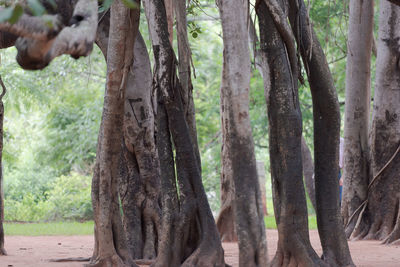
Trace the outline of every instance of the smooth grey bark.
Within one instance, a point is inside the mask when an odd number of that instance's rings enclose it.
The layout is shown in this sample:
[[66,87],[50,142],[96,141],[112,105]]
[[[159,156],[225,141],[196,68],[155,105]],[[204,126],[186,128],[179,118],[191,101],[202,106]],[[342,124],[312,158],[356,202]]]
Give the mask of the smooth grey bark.
[[271,173],[274,207],[279,236],[277,252],[270,266],[323,266],[324,264],[312,248],[309,239],[307,210],[302,175],[301,143],[302,127],[302,121],[297,89],[297,62],[289,62],[285,44],[264,1],[259,1],[256,6],[256,10],[259,20],[261,49],[268,61],[270,81],[266,84],[266,99],[268,112]]
[[308,146],[304,137],[302,135],[301,142],[302,163],[303,171],[303,176],[307,192],[308,195],[314,209],[316,212],[316,202],[315,192],[314,171],[314,166],[312,157],[311,152]]
[[6,88],[2,80],[1,75],[0,77],[0,85],[2,89],[2,92],[0,96],[0,256],[5,255],[7,255],[6,251],[4,247],[4,230],[3,226],[4,218],[4,204],[3,183],[3,165],[2,161],[3,147],[4,127],[3,129],[4,115],[4,106],[2,98],[3,98],[6,93]]
[[251,67],[246,22],[248,6],[240,0],[218,0],[218,4],[222,25],[224,48],[224,54],[221,89],[223,124],[224,129],[222,133],[228,135],[224,138],[226,153],[232,172],[234,195],[233,206],[239,249],[239,266],[267,266],[267,249],[260,188],[259,186],[253,140],[249,114],[249,98]]
[[376,80],[373,110],[373,118],[370,136],[371,148],[371,159],[372,177],[370,177],[366,199],[356,215],[358,221],[351,236],[357,239],[377,239],[387,243],[400,244],[400,198],[398,193],[400,189],[400,124],[399,120],[400,108],[398,104],[400,100],[399,81],[400,77],[399,64],[399,55],[400,47],[398,43],[400,36],[397,29],[400,24],[400,8],[386,1],[380,1],[380,8],[378,48],[376,67]]
[[[222,247],[202,183],[201,178],[200,168],[182,104],[181,92],[181,86],[176,73],[176,62],[171,44],[169,40],[167,16],[163,0],[144,0],[145,8],[155,59],[155,76],[154,85],[157,90],[158,99],[157,112],[157,133],[156,138],[160,162],[162,191],[162,226],[157,258],[153,266],[217,266],[225,266]],[[173,141],[176,156],[174,161],[171,140]]]
[[123,125],[124,103],[127,76],[133,61],[133,46],[138,31],[139,17],[139,9],[131,10],[124,5],[121,0],[115,0],[111,7],[110,29],[107,53],[107,79],[101,127],[100,128],[98,148],[92,184],[92,199],[94,212],[95,230],[95,247],[93,256],[88,266],[133,266],[137,267],[128,251],[121,219],[118,196],[119,161],[121,150],[121,142],[123,135],[121,130]]
[[317,211],[317,222],[323,253],[322,257],[325,262],[333,266],[354,266],[352,260],[345,235],[343,224],[340,212],[339,197],[339,183],[338,179],[339,165],[340,113],[336,91],[326,58],[317,37],[309,20],[307,9],[303,0],[290,0],[289,17],[303,61],[308,78],[312,95],[313,105],[314,133],[315,188]]
[[373,17],[374,5],[373,1],[367,1],[351,0],[349,7],[349,21],[347,59],[346,72],[346,97],[344,131],[344,151],[343,184],[342,213],[343,219],[345,226],[346,236],[350,237],[356,223],[356,220],[349,221],[350,217],[366,198],[369,176],[369,155],[368,128],[370,115],[371,67],[371,60],[373,37]]

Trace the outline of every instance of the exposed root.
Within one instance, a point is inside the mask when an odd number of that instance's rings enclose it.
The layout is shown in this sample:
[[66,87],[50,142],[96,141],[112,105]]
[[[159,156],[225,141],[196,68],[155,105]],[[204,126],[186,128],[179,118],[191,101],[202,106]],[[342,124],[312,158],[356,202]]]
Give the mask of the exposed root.
[[111,256],[107,258],[100,259],[96,259],[96,260],[84,265],[86,267],[139,267],[137,264],[130,260],[127,260],[125,263],[122,259],[122,258],[115,254],[116,255]]
[[91,260],[90,256],[89,258],[81,257],[73,257],[71,258],[54,259],[50,259],[49,262],[86,262]]
[[394,227],[391,233],[384,239],[382,243],[385,244],[396,244],[394,243],[400,244],[400,199],[399,201],[399,205],[398,205],[396,222]]
[[218,267],[225,267],[226,265],[224,259],[224,253],[222,247],[219,249],[213,247],[215,246],[211,246],[207,247],[203,241],[203,244],[192,253],[184,262],[181,266],[182,267],[207,267],[211,266]]
[[6,250],[4,248],[0,248],[0,256],[6,256],[7,254]]

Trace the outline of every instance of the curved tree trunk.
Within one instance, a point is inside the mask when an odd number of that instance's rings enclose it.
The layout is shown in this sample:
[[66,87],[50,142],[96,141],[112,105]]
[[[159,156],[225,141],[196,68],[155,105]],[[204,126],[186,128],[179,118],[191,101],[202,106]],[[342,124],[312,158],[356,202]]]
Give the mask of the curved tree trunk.
[[99,141],[95,167],[92,185],[92,197],[94,213],[95,227],[95,247],[94,254],[88,266],[138,266],[132,262],[132,258],[128,251],[121,219],[118,197],[118,191],[119,163],[121,148],[123,117],[124,99],[127,76],[133,60],[133,47],[135,38],[138,30],[139,10],[130,10],[119,0],[115,0],[111,7],[110,34],[107,57],[107,80],[102,120],[99,136]]
[[2,161],[3,147],[4,127],[3,129],[4,115],[4,106],[2,98],[3,98],[6,92],[6,88],[2,80],[1,75],[0,77],[0,83],[2,90],[2,92],[0,96],[0,256],[3,255],[7,255],[6,251],[4,247],[4,230],[3,226],[4,218],[4,204],[3,183],[3,165]]
[[[162,226],[157,259],[153,266],[195,266],[204,267],[213,266],[220,267],[225,266],[222,246],[217,231],[202,183],[200,169],[184,111],[182,101],[180,84],[176,74],[176,62],[171,44],[169,40],[167,17],[163,0],[144,0],[145,8],[155,59],[155,84],[158,96],[157,123],[157,143],[160,161],[162,192]],[[174,145],[176,156],[174,161],[172,149],[171,138]],[[175,164],[176,162],[176,180],[175,178]]]
[[222,25],[224,46],[224,55],[221,90],[222,114],[223,122],[224,146],[223,157],[228,160],[233,182],[233,207],[239,247],[239,266],[267,266],[267,250],[260,189],[259,185],[249,113],[249,96],[251,67],[248,43],[248,33],[246,25],[246,17],[248,6],[240,0],[218,0]]
[[352,236],[356,238],[373,239],[383,240],[386,243],[400,243],[400,153],[400,123],[399,119],[400,109],[399,101],[400,101],[399,81],[400,77],[399,64],[399,51],[400,47],[398,41],[400,36],[398,30],[400,23],[400,7],[394,5],[386,1],[380,1],[380,15],[379,32],[376,80],[373,113],[373,119],[371,131],[371,139],[372,169],[373,177],[369,182],[366,204],[362,209],[358,219],[359,223],[356,226]]
[[278,246],[276,254],[272,262],[271,266],[323,266],[322,262],[311,246],[309,238],[306,201],[302,177],[301,144],[302,122],[297,90],[297,73],[292,73],[285,46],[264,1],[260,1],[256,9],[259,20],[261,47],[261,51],[265,54],[268,61],[270,72],[270,87],[266,94],[269,124],[269,135],[272,185],[275,215],[279,234]]
[[317,37],[309,20],[306,7],[303,0],[290,0],[290,19],[293,31],[295,32],[296,38],[308,77],[313,101],[314,133],[315,187],[317,210],[317,224],[323,250],[322,259],[329,264],[335,266],[348,266],[353,264],[345,235],[340,212],[339,197],[339,183],[338,179],[339,167],[340,112],[336,91],[326,58],[321,47]]
[[373,34],[373,1],[368,1],[350,0],[349,15],[348,47],[346,73],[346,99],[345,112],[344,135],[344,168],[343,175],[344,187],[342,205],[342,214],[345,226],[346,236],[350,237],[356,223],[355,219],[349,220],[352,215],[366,198],[369,175],[369,157],[368,128],[370,113],[370,99],[371,59]]

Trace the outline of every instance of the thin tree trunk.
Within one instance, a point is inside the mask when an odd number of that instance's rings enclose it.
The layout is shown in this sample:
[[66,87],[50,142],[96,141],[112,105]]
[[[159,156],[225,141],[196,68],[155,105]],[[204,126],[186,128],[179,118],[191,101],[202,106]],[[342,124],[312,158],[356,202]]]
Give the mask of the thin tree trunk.
[[4,109],[3,98],[6,93],[6,88],[2,80],[1,75],[0,78],[0,83],[2,90],[2,92],[0,96],[0,256],[3,255],[7,255],[6,251],[4,247],[4,230],[3,226],[4,218],[4,204],[3,183],[3,165],[2,161],[3,147],[4,127],[3,129],[4,115]]
[[344,168],[343,175],[344,187],[342,205],[342,213],[344,224],[348,226],[345,229],[347,238],[353,231],[356,220],[349,221],[350,217],[366,198],[369,176],[369,158],[368,127],[370,114],[371,66],[371,57],[373,37],[373,18],[374,4],[372,0],[367,1],[351,0],[349,8],[349,16],[348,47],[346,73],[346,99],[345,112],[344,135]]
[[313,103],[314,132],[315,187],[317,210],[317,224],[323,250],[323,260],[329,264],[335,266],[348,266],[353,264],[345,235],[340,212],[339,197],[339,183],[338,179],[339,165],[340,113],[336,91],[326,58],[320,45],[317,37],[309,20],[306,7],[303,0],[290,0],[290,20],[302,57],[305,68],[307,73],[312,95]]
[[225,146],[228,164],[231,168],[234,188],[234,196],[233,207],[239,247],[239,266],[267,266],[267,249],[260,188],[259,185],[252,133],[249,115],[249,95],[251,70],[249,49],[248,45],[247,16],[248,6],[240,0],[219,0],[218,4],[222,24],[224,48],[224,55],[221,90],[223,121]]
[[357,223],[351,237],[382,240],[386,243],[400,244],[400,154],[400,123],[398,118],[400,113],[399,103],[400,99],[399,82],[400,77],[398,53],[400,46],[398,42],[400,36],[397,30],[400,24],[400,8],[386,1],[380,1],[380,14],[378,48],[376,68],[376,82],[371,133],[372,176],[369,181],[367,197],[359,215],[357,214]]
[[92,185],[92,197],[94,213],[95,227],[95,250],[89,266],[137,266],[132,260],[131,255],[129,255],[121,219],[118,196],[118,190],[119,162],[121,147],[123,119],[124,97],[128,73],[133,61],[133,49],[134,41],[138,30],[139,10],[131,10],[124,5],[121,0],[115,0],[111,6],[110,35],[108,46],[107,61],[107,80],[102,121],[100,129],[98,149]]
[[302,178],[301,143],[302,121],[297,89],[297,73],[292,73],[291,63],[297,66],[297,62],[289,62],[284,42],[264,1],[258,1],[256,10],[259,19],[261,50],[268,60],[269,68],[270,86],[269,91],[265,91],[268,111],[269,127],[269,135],[272,185],[275,215],[279,234],[278,246],[276,254],[270,266],[322,266],[323,263],[311,246],[309,238],[306,200]]
[[[155,84],[159,100],[157,114],[157,143],[159,154],[162,178],[162,228],[157,259],[153,266],[225,266],[222,247],[202,183],[199,165],[182,104],[180,83],[177,78],[175,66],[176,62],[171,44],[169,40],[167,18],[163,0],[145,0],[145,9],[155,57]],[[175,181],[174,161],[172,152],[171,137],[174,143],[177,177]],[[179,194],[178,192],[176,182],[178,182]]]
[[303,175],[307,193],[314,209],[316,212],[316,202],[315,192],[314,171],[314,166],[312,157],[311,152],[308,146],[304,137],[302,135],[301,142],[302,163],[303,171]]

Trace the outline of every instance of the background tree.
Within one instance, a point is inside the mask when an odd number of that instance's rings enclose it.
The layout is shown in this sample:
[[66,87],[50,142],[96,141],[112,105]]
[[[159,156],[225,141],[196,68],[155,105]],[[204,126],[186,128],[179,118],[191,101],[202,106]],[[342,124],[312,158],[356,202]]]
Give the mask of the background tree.
[[221,102],[222,132],[224,141],[222,155],[222,160],[227,160],[227,179],[233,179],[233,209],[239,248],[239,266],[263,266],[267,264],[267,251],[263,218],[264,214],[262,207],[260,187],[258,180],[257,169],[251,127],[249,117],[249,106],[248,93],[250,89],[250,59],[246,21],[248,6],[239,0],[231,1],[220,0],[216,3],[219,7],[222,25],[224,46],[224,56],[221,87]]
[[371,161],[372,175],[369,180],[366,199],[356,211],[354,216],[357,222],[352,233],[353,237],[359,239],[375,239],[382,240],[386,243],[398,243],[400,238],[400,223],[399,200],[398,191],[400,190],[399,175],[400,158],[399,153],[400,148],[399,141],[400,140],[398,115],[400,111],[398,103],[400,96],[398,90],[398,78],[400,74],[398,70],[398,62],[397,57],[399,50],[398,40],[399,35],[395,28],[399,25],[400,8],[386,1],[380,1],[380,8],[378,44],[377,48],[378,52],[376,66],[376,80],[371,132]]
[[344,131],[344,165],[343,178],[344,184],[343,188],[342,213],[344,224],[347,225],[346,230],[347,238],[350,235],[354,228],[356,221],[350,218],[366,197],[369,177],[369,147],[368,136],[370,111],[371,69],[371,59],[373,35],[373,1],[359,2],[361,1],[350,1],[349,10],[349,22],[346,77],[346,97]]

